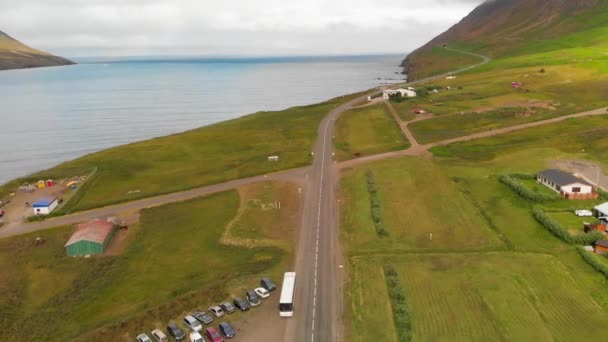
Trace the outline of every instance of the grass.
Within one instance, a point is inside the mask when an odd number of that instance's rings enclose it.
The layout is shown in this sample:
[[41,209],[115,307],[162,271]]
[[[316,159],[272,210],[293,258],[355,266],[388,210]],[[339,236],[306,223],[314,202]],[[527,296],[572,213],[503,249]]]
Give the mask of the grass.
[[546,195],[549,196],[553,196],[557,193],[547,187],[539,183],[534,179],[517,179],[518,182],[526,187],[533,192]]
[[584,233],[584,223],[598,223],[597,219],[593,217],[579,217],[575,215],[572,211],[564,211],[562,212],[547,212],[547,215],[554,220],[560,223],[563,227],[567,229],[571,235],[579,235]]
[[420,79],[435,75],[444,73],[461,68],[476,64],[480,62],[480,58],[475,56],[460,53],[439,47],[433,47],[426,52],[423,58],[417,58],[417,56],[411,61],[415,66],[413,75],[408,75],[408,79]]
[[608,323],[607,310],[590,296],[595,291],[602,291],[602,281],[587,287],[577,281],[578,272],[574,273],[550,255],[505,254],[417,256],[399,259],[398,269],[409,296],[409,302],[414,313],[413,326],[414,340],[453,341],[488,340],[576,340],[590,338],[603,331],[603,326]]
[[[88,174],[96,167],[98,172],[87,182],[87,189],[71,201],[62,211],[71,212],[177,191],[280,170],[308,165],[312,159],[310,155],[320,121],[329,111],[344,102],[362,94],[353,94],[319,104],[292,108],[275,112],[263,112],[174,135],[135,143],[98,152],[60,165],[37,174],[10,182],[0,188],[0,198],[7,194],[24,182],[39,179],[57,179]],[[282,159],[277,163],[269,163],[266,158],[271,155],[277,155]]]
[[403,149],[409,146],[395,120],[384,104],[370,106],[350,110],[342,114],[336,123],[336,133],[334,142],[336,149],[336,156],[338,160],[346,160],[362,156]]
[[[449,249],[453,248],[476,249],[500,246],[500,242],[480,213],[457,188],[451,179],[432,161],[413,158],[402,158],[375,163],[366,168],[361,168],[345,171],[341,183],[342,228],[348,251],[366,252],[411,249]],[[375,176],[379,197],[382,204],[381,213],[390,238],[380,240],[376,234],[369,207],[370,203],[365,176],[367,169],[371,170]]]
[[[70,226],[28,235],[0,240],[0,287],[5,295],[0,300],[1,315],[0,326],[7,340],[37,339],[54,340],[72,339],[79,336],[83,339],[101,340],[110,336],[121,336],[128,340],[142,327],[161,327],[168,321],[198,307],[205,308],[213,302],[218,302],[232,295],[231,291],[243,287],[242,281],[250,281],[261,274],[276,276],[291,262],[291,250],[265,247],[246,248],[223,245],[219,241],[228,224],[235,216],[239,207],[239,195],[235,190],[206,197],[144,210],[139,225],[135,230],[123,255],[114,257],[72,258],[65,256],[63,245],[73,230]],[[33,245],[36,236],[42,236],[48,242],[40,248]],[[258,189],[250,189],[251,194],[263,196]],[[282,239],[288,235],[277,233],[276,239]]]

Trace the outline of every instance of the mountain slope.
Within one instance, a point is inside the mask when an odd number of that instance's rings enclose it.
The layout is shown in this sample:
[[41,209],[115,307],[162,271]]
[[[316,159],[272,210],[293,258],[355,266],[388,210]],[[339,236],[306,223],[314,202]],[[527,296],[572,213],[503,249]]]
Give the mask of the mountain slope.
[[535,53],[570,47],[576,47],[589,43],[575,39],[568,40],[564,38],[570,35],[608,27],[608,0],[492,0],[484,2],[457,24],[408,56],[403,62],[404,71],[413,80],[456,65],[458,57],[456,53],[439,61],[433,57],[444,44],[463,50],[477,52],[496,58],[528,53]]
[[0,70],[15,69],[29,68],[50,66],[69,65],[74,64],[74,62],[64,58],[52,55],[48,53],[34,49],[25,45],[11,37],[0,30]]

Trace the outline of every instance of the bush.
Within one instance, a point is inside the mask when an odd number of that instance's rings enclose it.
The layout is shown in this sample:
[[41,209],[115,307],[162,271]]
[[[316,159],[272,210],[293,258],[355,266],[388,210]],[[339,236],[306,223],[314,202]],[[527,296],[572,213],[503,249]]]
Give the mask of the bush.
[[557,194],[546,194],[533,191],[516,180],[519,179],[531,179],[536,177],[534,176],[530,177],[529,175],[514,174],[516,175],[503,175],[499,176],[499,181],[512,189],[516,193],[521,197],[531,201],[538,202],[547,202],[559,200],[562,198]]
[[385,238],[389,236],[388,230],[386,228],[382,220],[381,203],[378,195],[376,183],[374,175],[371,171],[367,171],[366,176],[368,192],[370,196],[370,215],[374,223],[375,229],[377,236],[381,238]]
[[608,278],[608,264],[604,261],[602,261],[600,257],[594,253],[586,251],[583,247],[579,246],[577,250],[584,260],[592,267],[598,272],[599,272]]
[[581,235],[577,236],[573,236],[560,224],[554,220],[549,217],[540,207],[536,207],[532,209],[533,217],[554,235],[564,242],[571,244],[589,245],[593,244],[597,241],[605,238],[601,232],[595,231],[588,234]]
[[397,335],[397,340],[400,342],[408,342],[412,340],[411,331],[411,320],[407,301],[404,290],[399,281],[398,274],[392,265],[388,264],[384,266],[384,272],[386,280],[388,293],[391,304],[395,328]]

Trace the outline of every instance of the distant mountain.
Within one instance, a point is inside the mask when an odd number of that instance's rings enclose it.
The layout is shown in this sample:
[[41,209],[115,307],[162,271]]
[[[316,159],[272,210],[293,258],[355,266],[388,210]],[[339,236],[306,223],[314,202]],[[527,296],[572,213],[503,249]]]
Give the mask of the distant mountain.
[[65,65],[70,65],[75,63],[67,59],[49,54],[29,47],[16,40],[0,30],[0,70],[29,68]]
[[433,55],[432,51],[444,45],[496,57],[563,48],[569,43],[575,46],[577,41],[556,43],[560,37],[608,25],[608,0],[490,0],[480,5],[457,24],[422,47],[410,54],[403,62],[404,72],[408,74],[411,79],[415,79],[420,75],[428,75],[427,69],[435,67],[424,61],[426,56]]

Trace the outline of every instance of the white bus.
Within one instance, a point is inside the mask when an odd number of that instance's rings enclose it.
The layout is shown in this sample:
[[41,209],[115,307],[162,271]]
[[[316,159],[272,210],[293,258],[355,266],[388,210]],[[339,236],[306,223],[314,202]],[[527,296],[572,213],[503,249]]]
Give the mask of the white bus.
[[296,272],[285,272],[281,292],[279,305],[280,317],[292,317],[293,315],[295,294],[295,286]]

